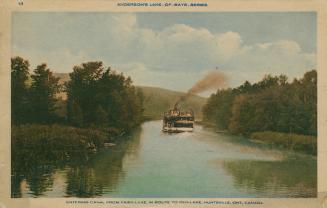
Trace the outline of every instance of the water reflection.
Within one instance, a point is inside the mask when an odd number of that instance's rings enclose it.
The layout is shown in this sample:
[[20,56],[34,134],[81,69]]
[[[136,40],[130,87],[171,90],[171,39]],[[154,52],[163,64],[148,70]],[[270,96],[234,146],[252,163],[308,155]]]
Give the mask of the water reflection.
[[53,171],[54,173],[53,168],[47,165],[41,165],[36,168],[34,168],[24,173],[24,174],[18,171],[13,174],[12,179],[12,197],[22,197],[21,184],[24,180],[28,183],[28,187],[31,194],[31,195],[36,196],[40,196],[53,185],[53,181],[52,177]]
[[61,162],[65,161],[58,158],[62,157],[63,152],[59,151],[55,152],[48,151],[42,148],[33,147],[29,148],[17,146],[12,149],[12,175],[11,179],[12,189],[12,197],[22,197],[22,192],[21,188],[23,183],[27,182],[29,192],[27,192],[33,196],[40,196],[53,185],[53,180],[51,176],[55,171],[56,167],[63,167]]
[[122,139],[120,143],[115,146],[100,150],[95,155],[80,151],[67,153],[59,150],[40,148],[42,146],[24,147],[17,144],[12,149],[12,197],[215,197],[315,197],[317,192],[317,181],[316,177],[317,167],[316,158],[307,155],[261,147],[245,139],[226,134],[218,134],[210,130],[196,126],[195,132],[168,135],[161,132],[161,121],[150,121],[143,124],[141,128]]
[[100,196],[104,193],[108,193],[115,189],[120,181],[123,180],[125,174],[123,170],[123,163],[124,157],[128,156],[131,154],[137,154],[138,147],[140,142],[140,129],[137,129],[132,135],[128,135],[124,140],[124,141],[120,143],[118,147],[114,147],[108,150],[105,150],[97,154],[96,157],[92,157],[86,164],[81,164],[77,166],[69,166],[67,169],[67,189],[66,194],[67,196],[86,197],[91,197]]
[[233,177],[235,186],[240,189],[244,189],[248,192],[255,195],[260,195],[260,197],[316,197],[317,193],[317,176],[316,178],[317,168],[315,160],[312,160],[307,158],[303,160],[287,159],[280,161],[266,161],[244,160],[224,161],[222,164],[223,168]]
[[[115,188],[119,182],[124,177],[123,166],[124,157],[138,154],[138,147],[140,143],[140,139],[141,129],[136,129],[132,134],[128,135],[116,146],[101,150],[94,155],[90,155],[85,152],[73,152],[68,154],[59,150],[54,150],[34,147],[29,148],[18,146],[12,148],[12,198],[31,196],[36,197],[42,196],[49,191],[53,191],[54,182],[54,174],[59,171],[65,171],[65,176],[58,175],[60,181],[65,181],[66,187],[66,193],[57,193],[61,196],[90,197],[100,196],[105,192],[109,192]],[[65,157],[70,154],[69,158]]]

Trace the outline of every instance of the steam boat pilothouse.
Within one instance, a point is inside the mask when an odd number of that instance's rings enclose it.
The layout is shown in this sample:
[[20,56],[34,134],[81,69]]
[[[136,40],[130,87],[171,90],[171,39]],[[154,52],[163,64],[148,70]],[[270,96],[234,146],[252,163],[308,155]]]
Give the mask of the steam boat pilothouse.
[[170,111],[164,113],[163,120],[163,131],[166,132],[172,133],[187,132],[192,132],[194,128],[194,112],[191,110],[183,112],[176,108],[169,110]]

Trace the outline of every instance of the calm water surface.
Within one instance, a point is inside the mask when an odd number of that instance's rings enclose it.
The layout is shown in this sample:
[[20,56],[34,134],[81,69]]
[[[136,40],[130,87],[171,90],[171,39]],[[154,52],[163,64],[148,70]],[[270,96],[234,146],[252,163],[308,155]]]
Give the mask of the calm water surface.
[[40,164],[35,161],[22,164],[13,164],[12,187],[12,197],[148,197],[287,197],[316,197],[316,168],[316,158],[307,155],[271,149],[236,136],[218,133],[200,126],[196,126],[195,131],[191,133],[168,134],[161,132],[161,121],[151,121],[145,123],[118,145],[103,150],[91,156],[66,163]]

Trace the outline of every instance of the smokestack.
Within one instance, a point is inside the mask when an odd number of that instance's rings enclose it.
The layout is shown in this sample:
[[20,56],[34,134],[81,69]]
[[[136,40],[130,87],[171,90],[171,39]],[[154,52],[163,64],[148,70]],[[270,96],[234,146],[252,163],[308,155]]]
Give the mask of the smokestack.
[[188,98],[192,95],[198,94],[199,93],[204,92],[208,90],[216,90],[220,88],[225,87],[227,84],[227,77],[221,72],[216,69],[217,70],[211,71],[207,74],[206,74],[204,78],[196,82],[196,84],[190,89],[188,91],[185,95],[181,96],[177,102],[175,103],[174,108],[176,109],[179,103],[186,100]]

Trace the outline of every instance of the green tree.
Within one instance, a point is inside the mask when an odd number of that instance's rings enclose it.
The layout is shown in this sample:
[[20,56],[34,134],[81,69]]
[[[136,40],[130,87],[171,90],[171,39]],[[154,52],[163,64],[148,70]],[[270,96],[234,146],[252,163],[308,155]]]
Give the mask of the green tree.
[[204,120],[214,123],[218,128],[228,129],[234,133],[247,134],[258,131],[273,131],[311,135],[317,135],[317,72],[313,70],[304,74],[302,79],[295,79],[289,84],[287,76],[283,75],[277,76],[267,75],[259,82],[252,84],[247,81],[242,85],[233,89],[218,90],[215,94],[211,95],[203,109]]
[[88,125],[96,121],[96,117],[95,108],[97,105],[96,94],[97,96],[97,83],[100,78],[102,74],[103,69],[102,62],[88,62],[78,66],[74,66],[73,72],[69,74],[70,78],[70,81],[66,83],[66,90],[68,98],[67,99],[67,110],[68,120],[72,120],[71,116],[74,116],[74,112],[71,112],[73,108],[71,105],[75,104],[78,105],[82,113],[83,121],[83,125]]
[[107,126],[108,124],[108,113],[103,109],[101,105],[97,105],[99,106],[97,107],[95,112],[96,114],[96,122],[95,122],[97,126],[101,127],[102,126]]
[[66,84],[66,88],[68,96],[67,107],[69,117],[73,116],[74,112],[69,112],[73,108],[69,107],[74,103],[76,103],[80,106],[83,116],[84,126],[97,125],[114,128],[122,130],[129,130],[139,124],[142,120],[143,106],[142,96],[139,91],[138,93],[132,83],[130,77],[125,78],[123,74],[119,74],[111,70],[109,66],[105,71],[102,62],[87,62],[89,63],[84,63],[80,66],[75,66],[73,71],[70,75],[71,80]]
[[83,127],[84,122],[83,121],[83,114],[82,110],[78,104],[75,101],[71,100],[67,100],[73,103],[71,103],[67,104],[69,110],[67,110],[68,115],[67,116],[69,120],[67,121],[74,126],[79,127]]
[[56,95],[60,90],[61,88],[59,84],[59,78],[55,77],[46,64],[42,64],[37,66],[35,70],[33,75],[31,75],[32,83],[30,89],[30,95],[32,110],[32,114],[33,122],[42,123],[47,123],[54,122],[56,119],[55,109],[56,103]]
[[29,75],[29,62],[20,57],[15,57],[11,59],[11,118],[13,123],[15,124],[27,122],[29,117],[29,113],[28,92],[28,88],[27,83]]
[[227,129],[229,125],[229,121],[232,114],[231,110],[232,111],[231,107],[233,103],[235,96],[238,94],[237,90],[227,89],[223,90],[218,90],[216,94],[211,96],[207,104],[203,109],[204,117],[206,121],[212,122],[216,124],[216,126],[220,129]]

